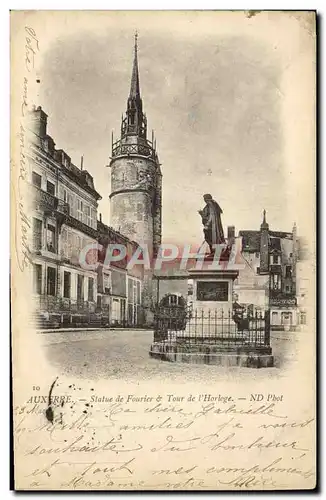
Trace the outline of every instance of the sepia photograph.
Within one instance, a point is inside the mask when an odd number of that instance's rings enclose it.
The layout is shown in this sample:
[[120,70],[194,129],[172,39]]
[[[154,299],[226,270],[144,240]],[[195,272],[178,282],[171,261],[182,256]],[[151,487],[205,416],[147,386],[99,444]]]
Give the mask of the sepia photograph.
[[315,336],[316,172],[315,157],[316,13],[309,11],[11,11],[11,269],[13,397],[15,464],[15,490],[266,490],[311,489],[315,488],[315,389],[316,367]]

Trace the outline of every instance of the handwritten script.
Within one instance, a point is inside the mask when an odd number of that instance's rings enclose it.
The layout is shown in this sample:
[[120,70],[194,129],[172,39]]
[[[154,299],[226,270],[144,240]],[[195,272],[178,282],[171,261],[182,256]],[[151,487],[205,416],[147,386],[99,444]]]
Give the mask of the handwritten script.
[[26,194],[27,184],[29,180],[29,173],[28,142],[26,130],[26,126],[30,105],[30,94],[29,89],[30,79],[33,74],[35,65],[35,58],[39,50],[39,42],[36,33],[32,27],[26,26],[24,32],[24,70],[22,80],[22,87],[20,103],[20,112],[19,129],[16,134],[19,147],[14,151],[19,153],[12,158],[13,182],[13,192],[15,212],[14,228],[15,232],[15,253],[18,266],[21,272],[25,271],[32,261],[30,245],[31,219],[28,215],[28,210],[26,206]]
[[45,403],[31,400],[15,408],[15,428],[16,444],[25,464],[24,485],[27,489],[146,489],[221,489],[271,489],[309,486],[314,482],[313,452],[310,438],[314,428],[314,418],[306,416],[300,419],[289,418],[282,408],[283,403],[239,401],[230,397],[212,402],[202,402],[199,395],[184,397],[184,403],[175,403],[166,395],[151,396],[146,404],[139,399],[120,395],[112,398],[88,397],[87,402],[73,401],[69,395],[54,410],[54,419],[52,423],[47,421],[44,415]]

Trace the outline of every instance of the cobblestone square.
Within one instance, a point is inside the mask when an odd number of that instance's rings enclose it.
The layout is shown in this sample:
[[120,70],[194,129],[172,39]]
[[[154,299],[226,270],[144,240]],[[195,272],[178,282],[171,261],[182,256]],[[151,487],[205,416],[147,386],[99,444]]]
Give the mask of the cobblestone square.
[[39,334],[44,342],[46,353],[50,363],[54,365],[67,376],[91,379],[121,379],[125,381],[135,381],[159,379],[165,378],[170,381],[181,382],[191,381],[195,382],[218,381],[237,378],[241,372],[241,377],[248,377],[248,380],[257,379],[263,379],[269,376],[278,378],[284,376],[289,368],[300,362],[300,356],[304,355],[313,354],[313,344],[309,332],[272,332],[271,337],[274,359],[274,367],[258,369],[240,368],[226,368],[214,366],[164,362],[150,357],[148,352],[153,338],[153,333],[149,330],[98,330],[96,331],[79,331],[44,333]]

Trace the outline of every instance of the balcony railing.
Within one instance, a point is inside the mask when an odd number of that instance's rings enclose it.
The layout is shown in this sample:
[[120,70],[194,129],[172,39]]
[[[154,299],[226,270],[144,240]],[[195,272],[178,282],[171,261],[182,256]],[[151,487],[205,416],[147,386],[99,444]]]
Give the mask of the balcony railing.
[[66,214],[65,216],[64,223],[80,231],[81,232],[86,234],[95,239],[97,239],[98,231],[79,220],[75,218],[70,215]]
[[282,272],[282,268],[281,264],[271,264],[270,267],[270,272],[274,274],[280,273]]
[[57,210],[58,204],[58,198],[57,198],[51,194],[45,191],[44,191],[36,186],[33,186],[33,197],[36,204],[37,205],[44,209],[48,210],[53,211]]
[[58,199],[58,202],[57,211],[63,214],[68,215],[70,214],[70,207],[68,203],[63,201],[63,200]]
[[269,301],[270,306],[278,307],[282,306],[287,307],[295,306],[297,305],[297,301],[296,296],[292,293],[285,293],[281,291],[270,290],[270,294]]
[[112,159],[118,156],[131,155],[139,155],[151,158],[155,160],[157,159],[157,155],[155,151],[151,142],[147,141],[143,144],[124,144],[120,139],[113,144],[112,149]]
[[95,239],[97,239],[97,230],[70,215],[70,209],[69,204],[64,201],[41,189],[33,185],[32,195],[36,205],[45,210],[50,211],[54,213],[54,215],[59,214],[64,215],[63,222],[68,225],[86,234]]
[[52,211],[57,211],[61,213],[69,215],[69,204],[59,199],[55,196],[47,192],[36,186],[33,185],[32,194],[35,204],[40,206],[41,208]]

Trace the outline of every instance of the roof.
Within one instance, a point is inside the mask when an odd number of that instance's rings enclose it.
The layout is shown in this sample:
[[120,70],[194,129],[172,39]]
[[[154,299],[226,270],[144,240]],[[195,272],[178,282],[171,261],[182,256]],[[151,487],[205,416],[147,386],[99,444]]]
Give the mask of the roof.
[[122,234],[118,231],[109,226],[102,222],[103,221],[98,220],[97,223],[97,229],[101,236],[110,238],[112,243],[116,242],[117,243],[122,243],[122,242],[131,244],[135,247],[136,247],[140,246],[136,242],[130,239],[126,236]]
[[290,232],[273,231],[269,231],[269,234],[270,236],[282,239],[293,239],[293,236],[291,232],[289,233]]
[[270,237],[270,247],[271,251],[277,251],[281,252],[281,239],[277,237]]
[[[252,252],[260,252],[260,242],[261,232],[258,230],[240,230],[238,235],[242,237],[242,247],[243,251]],[[281,246],[280,241],[282,239],[293,239],[292,233],[276,231],[269,230],[269,235],[270,239],[271,249],[281,250]]]
[[242,250],[244,251],[255,252],[259,252],[260,250],[260,231],[254,230],[240,230],[238,235],[242,237]]
[[81,170],[77,167],[71,163],[69,167],[63,166],[65,165],[60,164],[62,171],[73,181],[86,191],[88,192],[98,200],[102,199],[101,195],[95,189],[92,175],[86,170]]
[[138,50],[137,43],[137,34],[136,32],[135,38],[134,57],[132,74],[130,92],[130,97],[133,98],[140,97],[139,73],[138,69],[138,65],[137,50]]

